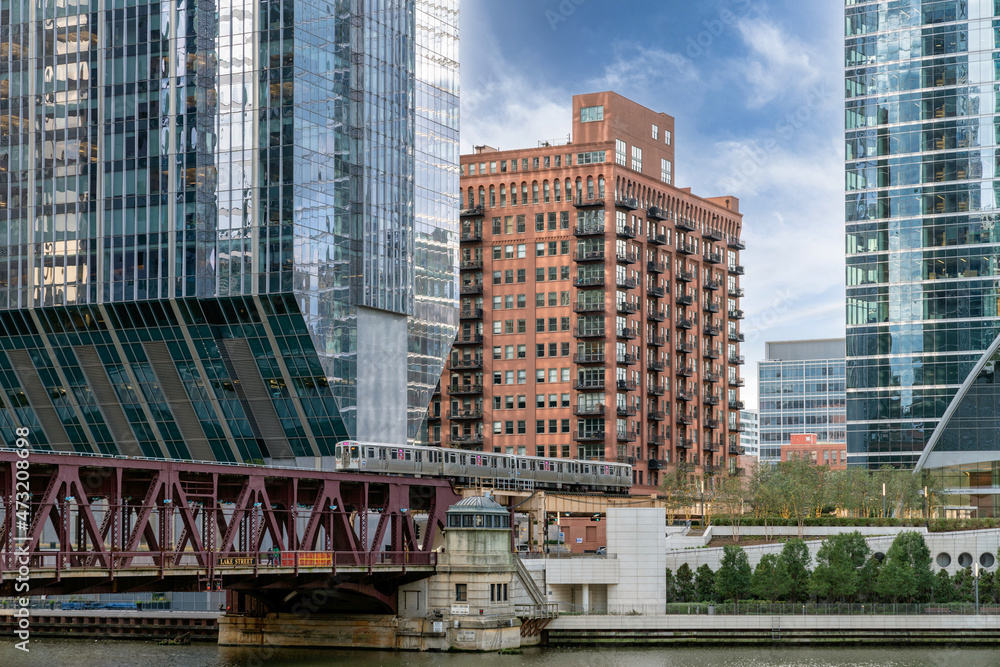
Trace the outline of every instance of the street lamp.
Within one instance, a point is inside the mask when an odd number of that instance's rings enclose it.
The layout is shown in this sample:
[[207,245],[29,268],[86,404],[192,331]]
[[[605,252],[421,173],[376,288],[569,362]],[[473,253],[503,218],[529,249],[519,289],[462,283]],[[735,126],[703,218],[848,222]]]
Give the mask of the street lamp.
[[975,590],[975,611],[976,615],[979,615],[979,563],[975,562],[973,570],[974,574]]
[[886,515],[886,485],[883,481],[882,486],[882,513],[883,519]]

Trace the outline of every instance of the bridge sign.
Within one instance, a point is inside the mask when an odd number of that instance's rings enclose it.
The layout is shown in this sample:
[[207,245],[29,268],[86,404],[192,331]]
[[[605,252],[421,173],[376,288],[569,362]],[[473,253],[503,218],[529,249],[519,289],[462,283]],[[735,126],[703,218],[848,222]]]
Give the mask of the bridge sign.
[[468,604],[463,605],[453,604],[451,607],[451,615],[469,615],[469,610],[470,608]]
[[219,556],[217,559],[217,566],[253,566],[257,564],[257,557],[253,556],[235,556],[229,557]]

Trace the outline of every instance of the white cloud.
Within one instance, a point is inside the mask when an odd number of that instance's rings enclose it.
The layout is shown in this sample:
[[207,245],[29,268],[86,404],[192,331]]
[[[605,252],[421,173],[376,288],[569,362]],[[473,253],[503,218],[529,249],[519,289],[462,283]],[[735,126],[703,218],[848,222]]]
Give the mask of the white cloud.
[[820,69],[815,65],[811,54],[814,49],[803,43],[790,33],[782,31],[780,27],[762,17],[746,17],[737,22],[736,28],[749,50],[746,59],[736,60],[734,69],[748,94],[747,104],[751,108],[759,108],[791,90],[807,88],[820,76]]

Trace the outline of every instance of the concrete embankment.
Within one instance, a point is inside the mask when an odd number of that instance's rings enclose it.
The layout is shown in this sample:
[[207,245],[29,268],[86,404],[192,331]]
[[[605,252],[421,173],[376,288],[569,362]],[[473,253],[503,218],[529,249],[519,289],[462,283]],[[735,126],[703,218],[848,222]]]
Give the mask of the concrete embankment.
[[[96,610],[75,611],[43,610],[32,609],[30,617],[30,631],[32,637],[84,638],[103,639],[128,639],[151,640],[174,639],[187,634],[192,641],[217,641],[219,632],[218,620],[221,614],[212,612],[151,612]],[[17,622],[12,610],[0,610],[0,635],[11,636],[16,628]]]
[[803,616],[735,616],[675,615],[651,616],[562,616],[552,621],[542,633],[542,643],[550,645],[612,644],[619,645],[663,644],[805,644],[828,645],[905,643],[910,644],[949,644],[994,645],[1000,643],[1000,616],[928,615],[916,616],[868,615],[844,616],[825,615]]

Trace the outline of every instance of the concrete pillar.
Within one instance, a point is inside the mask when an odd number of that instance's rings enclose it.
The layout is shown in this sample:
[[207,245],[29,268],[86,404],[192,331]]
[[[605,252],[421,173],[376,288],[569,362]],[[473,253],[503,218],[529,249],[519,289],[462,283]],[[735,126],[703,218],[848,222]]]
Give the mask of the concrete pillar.
[[589,614],[589,584],[582,584],[582,599],[583,613]]

